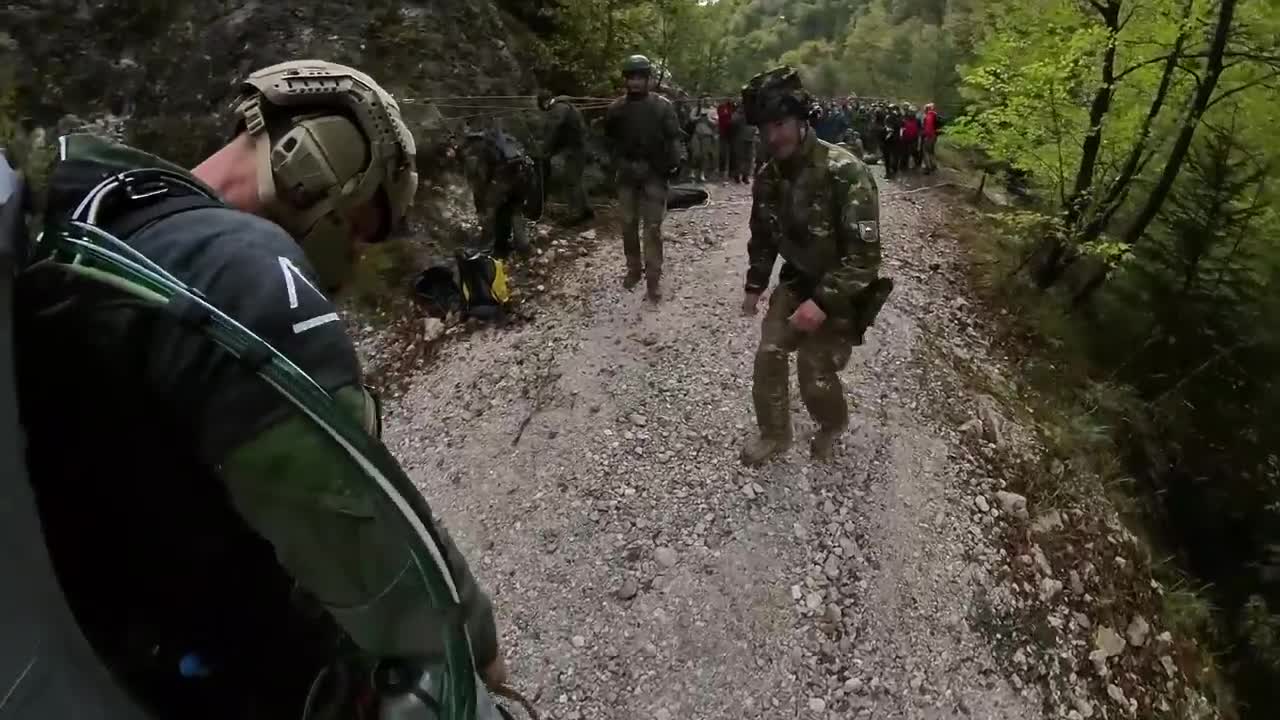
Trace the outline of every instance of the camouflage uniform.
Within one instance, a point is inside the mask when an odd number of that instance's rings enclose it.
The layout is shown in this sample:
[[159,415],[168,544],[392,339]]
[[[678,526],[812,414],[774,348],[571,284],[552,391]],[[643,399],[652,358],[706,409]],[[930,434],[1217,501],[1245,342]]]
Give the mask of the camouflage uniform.
[[838,145],[854,154],[860,160],[864,158],[865,154],[865,150],[860,135],[856,130],[848,129],[844,133]]
[[528,250],[527,228],[523,208],[534,168],[532,161],[524,152],[518,141],[501,131],[492,130],[468,135],[464,147],[464,169],[469,186],[472,190],[476,213],[481,225],[480,248],[499,256],[507,256],[513,249],[523,253]]
[[881,151],[887,178],[892,178],[901,170],[905,169],[905,161],[901,136],[902,124],[902,117],[900,111],[895,107],[891,107],[886,115],[882,132]]
[[752,176],[757,175],[762,167],[766,164],[769,159],[769,151],[767,139],[764,133],[757,130],[753,168]]
[[691,168],[696,178],[701,181],[705,181],[707,177],[715,173],[718,160],[718,130],[716,120],[713,115],[709,115],[704,111],[694,119],[694,127],[691,146]]
[[759,134],[755,127],[745,124],[733,140],[733,159],[738,167],[733,168],[733,174],[740,178],[742,182],[750,182],[755,173],[755,139]]
[[752,173],[755,142],[757,132],[755,127],[748,124],[745,118],[745,111],[739,107],[734,113],[731,133],[733,146],[732,153],[733,166],[731,170],[734,180],[741,182],[747,182]]
[[[652,298],[656,300],[663,259],[661,227],[665,214],[669,178],[678,171],[681,156],[680,145],[682,134],[671,102],[655,93],[618,98],[608,108],[605,119],[605,133],[616,161],[616,179],[623,225],[622,230],[627,266],[627,287],[634,286],[643,272]],[[640,223],[644,224],[643,257],[641,252]]]
[[[815,457],[826,457],[835,438],[848,426],[848,409],[839,374],[893,285],[878,278],[880,250],[878,187],[866,166],[846,150],[819,140],[814,130],[807,128],[801,145],[791,158],[770,160],[756,176],[750,225],[749,260],[745,291],[757,295],[767,288],[778,255],[786,261],[762,322],[761,341],[754,360],[753,399],[760,436],[743,450],[743,462],[758,463],[789,447],[792,434],[789,393],[789,354],[796,351],[801,399],[820,427],[812,442]],[[795,329],[788,320],[809,299],[827,314],[821,326],[809,333]],[[785,89],[797,103],[808,99],[801,89]],[[791,105],[786,111],[803,118]]]
[[578,109],[562,96],[550,100],[545,109],[545,123],[541,156],[548,162],[556,154],[562,155],[563,177],[570,216],[576,221],[592,215],[583,181],[586,163],[586,151],[585,147],[586,131],[584,120]]

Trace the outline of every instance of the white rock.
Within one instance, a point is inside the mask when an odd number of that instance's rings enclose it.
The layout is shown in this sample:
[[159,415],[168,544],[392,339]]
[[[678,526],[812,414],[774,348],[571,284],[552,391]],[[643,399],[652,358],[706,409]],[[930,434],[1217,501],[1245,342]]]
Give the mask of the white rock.
[[1005,445],[1004,422],[997,408],[997,402],[992,398],[987,397],[980,403],[979,414],[984,438],[993,445],[1000,447]]
[[1033,545],[1031,549],[1033,558],[1043,573],[1047,576],[1053,576],[1053,569],[1039,545]]
[[1099,626],[1095,634],[1094,642],[1096,650],[1102,652],[1106,658],[1117,655],[1124,651],[1125,647],[1125,641],[1111,628],[1107,626]]
[[1060,513],[1056,510],[1052,510],[1039,516],[1031,525],[1032,529],[1039,533],[1048,533],[1063,528],[1064,524]]
[[1118,704],[1127,709],[1128,707],[1128,701],[1121,688],[1114,684],[1109,683],[1106,688],[1107,693],[1110,698]]
[[665,568],[670,568],[675,566],[678,560],[678,556],[675,550],[669,547],[660,547],[654,550],[654,559],[659,565]]
[[997,491],[996,497],[1003,512],[1014,516],[1020,520],[1026,521],[1029,517],[1027,509],[1027,499],[1023,496],[1016,493],[1005,491]]
[[991,510],[988,502],[984,496],[979,495],[974,498],[974,503],[978,510],[983,513],[987,513]]
[[445,333],[445,325],[443,321],[437,318],[429,317],[423,320],[423,336],[425,341],[430,342],[440,338]]
[[1069,573],[1069,581],[1072,592],[1077,595],[1084,595],[1086,590],[1083,582],[1079,574],[1076,570],[1071,570]]
[[811,698],[808,704],[809,708],[812,712],[819,713],[824,712],[826,708],[826,701],[820,698]]
[[1050,578],[1044,578],[1041,584],[1041,599],[1046,601],[1056,597],[1063,587],[1063,582]]
[[1144,617],[1140,615],[1135,615],[1132,619],[1126,631],[1126,635],[1130,644],[1134,647],[1141,647],[1146,644],[1150,630],[1150,626]]
[[583,648],[586,644],[586,640],[584,636],[580,635],[576,635],[572,637],[571,641],[574,647],[579,648]]

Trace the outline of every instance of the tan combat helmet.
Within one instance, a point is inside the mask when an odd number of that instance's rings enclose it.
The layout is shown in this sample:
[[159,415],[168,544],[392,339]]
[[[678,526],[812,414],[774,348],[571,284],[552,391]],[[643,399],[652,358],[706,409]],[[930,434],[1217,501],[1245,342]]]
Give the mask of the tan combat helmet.
[[350,273],[353,263],[349,211],[371,200],[381,203],[384,211],[381,240],[401,221],[411,204],[418,185],[415,142],[393,97],[369,76],[350,67],[319,60],[301,60],[278,64],[256,71],[244,80],[234,107],[239,129],[247,130],[257,148],[259,193],[267,215],[296,238],[324,284],[335,290]]

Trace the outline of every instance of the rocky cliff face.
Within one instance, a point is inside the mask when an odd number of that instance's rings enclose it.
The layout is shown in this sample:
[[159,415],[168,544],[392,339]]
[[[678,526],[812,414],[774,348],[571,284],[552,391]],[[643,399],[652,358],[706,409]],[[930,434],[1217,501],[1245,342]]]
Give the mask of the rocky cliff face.
[[[290,59],[319,58],[347,64],[368,72],[401,101],[402,111],[419,144],[419,168],[424,180],[407,228],[409,241],[371,249],[353,292],[360,306],[402,302],[410,278],[436,255],[445,254],[468,223],[469,199],[442,159],[440,144],[464,125],[446,117],[426,99],[448,96],[509,96],[534,94],[533,63],[520,48],[530,45],[531,33],[544,18],[539,0],[188,0],[10,0],[0,5],[0,145],[16,133],[20,155],[44,137],[45,152],[54,134],[89,127],[189,167],[226,142],[231,129],[229,109],[239,80],[255,69]],[[503,123],[518,134],[528,129],[537,113],[507,113]],[[448,116],[468,115],[472,124],[485,124],[485,113],[446,107]]]
[[53,129],[66,115],[112,127],[128,141],[184,164],[193,164],[225,140],[229,129],[226,109],[235,92],[235,82],[253,69],[288,59],[315,57],[348,64],[369,72],[404,102],[405,116],[424,145],[429,146],[441,123],[439,113],[420,99],[448,95],[525,95],[533,93],[534,81],[513,50],[511,37],[521,23],[504,14],[489,0],[371,0],[363,3],[315,0],[11,0],[0,7],[0,59],[13,75],[13,105],[25,116],[25,126]]

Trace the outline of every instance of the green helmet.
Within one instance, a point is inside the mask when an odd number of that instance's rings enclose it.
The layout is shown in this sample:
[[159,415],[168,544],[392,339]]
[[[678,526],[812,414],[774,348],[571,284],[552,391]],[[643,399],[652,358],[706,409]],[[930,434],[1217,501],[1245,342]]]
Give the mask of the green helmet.
[[639,74],[650,74],[652,70],[652,66],[651,62],[646,56],[637,54],[629,56],[622,64],[622,75]]
[[277,64],[254,72],[243,81],[234,108],[238,130],[246,130],[253,141],[257,157],[259,193],[268,216],[295,237],[325,284],[335,289],[349,274],[354,262],[348,251],[349,210],[378,197],[384,216],[381,240],[405,217],[418,187],[415,141],[394,98],[368,75],[347,66],[320,60],[302,60]]
[[795,116],[803,119],[809,117],[812,106],[811,97],[804,88],[798,72],[789,66],[781,66],[756,75],[744,86],[741,92],[742,102],[748,123],[756,125],[774,121],[787,116]]

